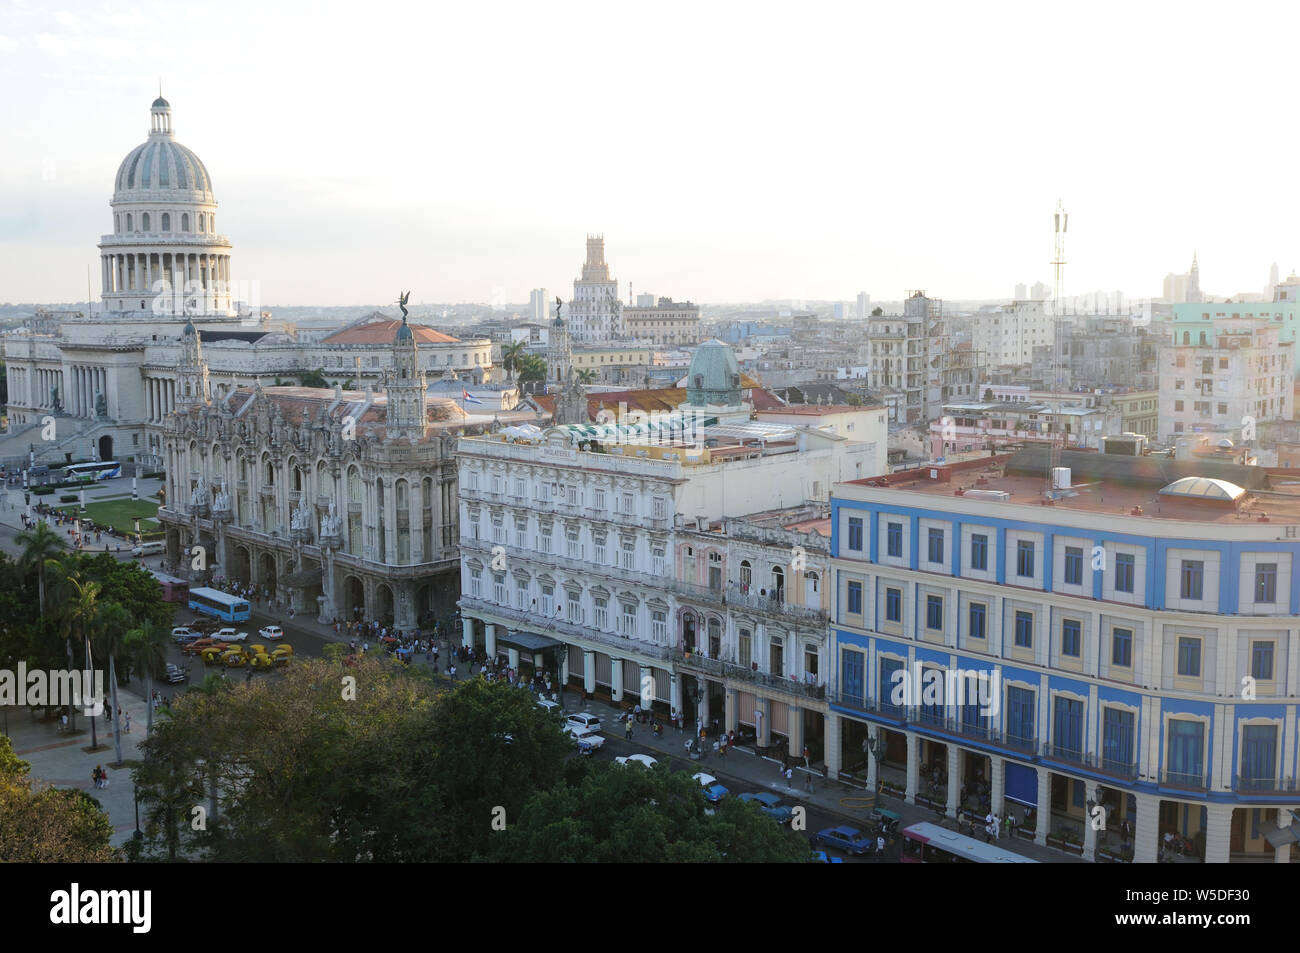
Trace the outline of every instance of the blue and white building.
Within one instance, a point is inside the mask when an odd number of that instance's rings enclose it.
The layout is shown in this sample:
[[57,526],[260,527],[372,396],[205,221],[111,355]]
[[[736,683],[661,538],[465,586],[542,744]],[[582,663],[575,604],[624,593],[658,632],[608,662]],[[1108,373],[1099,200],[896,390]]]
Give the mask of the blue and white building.
[[[1297,698],[1300,682],[1300,495],[1258,467],[1066,451],[1050,476],[1046,450],[1030,451],[835,485],[832,500],[833,607],[829,645],[827,760],[832,771],[865,772],[869,785],[893,777],[911,802],[930,800],[953,817],[962,808],[1034,820],[1036,841],[1062,843],[1091,858],[1102,848],[1153,862],[1164,834],[1186,836],[1209,861],[1290,860],[1297,792]],[[951,684],[936,694],[902,699],[892,693],[895,671],[920,681],[929,672],[972,672],[995,690],[986,708],[954,696]]]

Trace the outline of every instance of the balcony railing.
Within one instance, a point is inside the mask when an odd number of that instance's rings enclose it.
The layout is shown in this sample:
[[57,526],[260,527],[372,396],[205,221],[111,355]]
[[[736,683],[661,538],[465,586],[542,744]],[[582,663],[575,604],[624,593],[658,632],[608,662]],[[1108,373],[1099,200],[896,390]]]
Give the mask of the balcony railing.
[[1295,794],[1299,788],[1296,779],[1280,778],[1245,778],[1237,775],[1234,779],[1233,791],[1237,793],[1250,795]]
[[1203,792],[1209,791],[1209,778],[1208,774],[1180,772],[1168,770],[1162,770],[1160,774],[1160,783],[1161,787]]
[[815,624],[824,624],[830,620],[827,611],[819,607],[809,607],[789,602],[783,596],[764,595],[751,589],[747,591],[733,584],[724,589],[717,589],[679,580],[671,580],[668,586],[678,593],[699,600],[704,600],[717,604],[775,614],[788,618]]
[[805,698],[825,699],[827,695],[825,686],[758,671],[726,660],[710,658],[674,648],[670,653],[672,660],[686,669],[700,671],[720,677],[748,682],[796,697]]
[[520,630],[542,634],[549,634],[561,641],[566,641],[564,636],[597,642],[612,649],[610,654],[616,657],[624,657],[632,653],[668,661],[670,653],[669,647],[628,637],[611,634],[559,618],[547,619],[535,612],[520,610],[463,594],[460,601],[462,613],[466,617],[477,612],[505,618],[517,623]]
[[1081,765],[1086,763],[1084,751],[1080,748],[1073,746],[1055,745],[1049,743],[1042,745],[1042,757],[1048,760],[1063,763]]

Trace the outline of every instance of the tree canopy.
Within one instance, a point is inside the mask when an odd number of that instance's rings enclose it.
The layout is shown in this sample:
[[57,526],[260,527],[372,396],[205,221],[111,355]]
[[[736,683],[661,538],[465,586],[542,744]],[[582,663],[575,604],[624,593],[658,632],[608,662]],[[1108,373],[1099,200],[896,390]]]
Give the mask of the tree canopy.
[[113,861],[118,855],[110,843],[113,831],[112,824],[95,799],[77,789],[54,789],[33,781],[28,775],[30,765],[16,756],[7,737],[0,736],[0,863],[84,863]]

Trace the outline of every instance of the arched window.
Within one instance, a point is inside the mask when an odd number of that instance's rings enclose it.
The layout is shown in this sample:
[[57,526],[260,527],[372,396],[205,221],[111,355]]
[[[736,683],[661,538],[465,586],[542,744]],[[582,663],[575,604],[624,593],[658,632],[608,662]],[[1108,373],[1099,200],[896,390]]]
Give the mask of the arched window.
[[204,219],[205,217],[201,212],[198,216],[199,233],[205,232],[205,223]]
[[1199,345],[1207,345],[1207,339],[1206,332],[1201,331],[1199,337]]
[[214,216],[211,212],[208,215],[208,227],[209,232],[215,232]]
[[348,498],[350,503],[360,505],[363,498],[363,487],[361,477],[359,472],[355,467],[349,471],[348,478]]
[[129,212],[126,217],[126,231],[129,232],[133,231],[133,217]]
[[275,482],[275,473],[273,464],[267,460],[266,467],[265,483],[269,486],[273,486]]
[[114,227],[116,232],[120,233],[121,229],[121,219],[120,215],[115,214],[114,219]]
[[772,589],[771,596],[774,600],[783,601],[785,581],[783,569],[779,566],[772,566]]
[[150,216],[147,212],[142,214],[142,230],[146,232],[150,231]]
[[181,219],[181,228],[182,232],[189,232],[190,228],[189,213],[183,213]]
[[750,588],[752,584],[752,564],[747,560],[742,560],[740,566],[740,584],[742,592],[747,592]]
[[293,469],[293,489],[300,492],[303,488],[303,475],[301,467],[295,466]]
[[1183,344],[1186,345],[1190,344],[1190,333],[1184,330],[1183,337]]
[[162,213],[161,220],[161,231],[166,232],[171,232],[171,222],[169,213]]

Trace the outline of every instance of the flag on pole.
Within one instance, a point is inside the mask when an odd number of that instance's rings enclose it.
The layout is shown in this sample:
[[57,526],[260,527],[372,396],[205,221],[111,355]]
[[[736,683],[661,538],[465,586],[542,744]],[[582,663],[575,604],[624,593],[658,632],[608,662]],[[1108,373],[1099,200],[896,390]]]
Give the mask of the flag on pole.
[[483,403],[481,399],[475,397],[463,388],[462,391],[463,401],[468,403],[481,404]]

